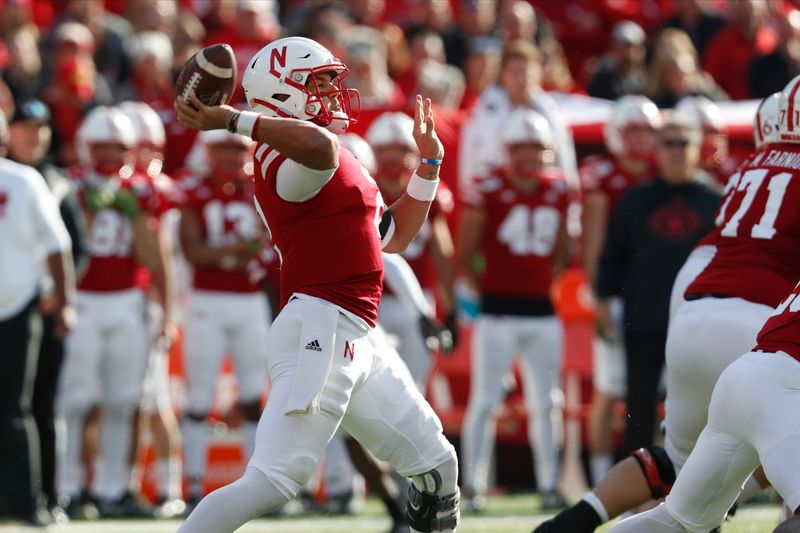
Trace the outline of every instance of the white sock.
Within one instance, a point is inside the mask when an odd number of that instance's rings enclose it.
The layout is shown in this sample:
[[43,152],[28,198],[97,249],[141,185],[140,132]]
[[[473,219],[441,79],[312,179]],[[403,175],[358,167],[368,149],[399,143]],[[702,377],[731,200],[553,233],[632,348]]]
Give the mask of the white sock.
[[100,429],[100,453],[98,463],[98,470],[93,487],[93,493],[100,498],[109,499],[118,499],[126,492],[130,479],[130,467],[128,462],[130,452],[133,429],[132,425],[135,406],[116,406],[104,405]]
[[253,454],[255,449],[256,434],[258,422],[246,421],[243,424],[241,429],[243,442],[243,450],[245,454],[244,462],[245,466],[249,461]]
[[184,418],[182,424],[184,451],[184,470],[189,482],[189,492],[190,496],[201,496],[203,488],[203,472],[206,464],[208,441],[210,437],[209,431],[205,421],[200,421],[188,418]]
[[609,520],[609,516],[607,511],[605,507],[601,501],[593,492],[590,491],[583,495],[582,500],[589,504],[597,513],[603,523],[608,522]]
[[288,502],[289,498],[285,497],[262,472],[253,467],[248,467],[243,476],[236,481],[213,492],[203,499],[180,528],[177,533],[231,533],[253,518],[275,509]]
[[157,473],[158,489],[160,495],[172,500],[181,498],[181,463],[179,457],[172,455],[167,458],[159,458],[156,465]]
[[613,466],[613,456],[610,454],[593,454],[590,458],[590,473],[592,477],[592,484],[597,485]]

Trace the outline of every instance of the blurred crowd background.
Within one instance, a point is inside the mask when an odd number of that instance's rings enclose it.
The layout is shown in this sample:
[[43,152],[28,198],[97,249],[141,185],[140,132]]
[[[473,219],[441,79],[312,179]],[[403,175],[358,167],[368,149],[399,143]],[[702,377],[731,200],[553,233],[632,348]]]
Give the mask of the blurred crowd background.
[[518,39],[536,44],[541,67],[540,84],[544,90],[577,93],[613,100],[627,93],[647,94],[660,108],[673,106],[684,94],[700,94],[715,101],[761,98],[781,89],[800,69],[800,12],[787,0],[621,0],[526,1],[520,0],[355,0],[343,1],[275,0],[1,0],[0,71],[7,88],[1,102],[9,112],[14,100],[37,97],[51,108],[55,137],[51,152],[62,167],[75,162],[73,140],[79,119],[93,106],[114,104],[127,100],[143,100],[159,112],[167,128],[166,173],[180,167],[195,135],[177,124],[172,108],[174,78],[184,62],[202,46],[225,41],[235,49],[240,77],[245,63],[266,43],[282,35],[305,35],[327,46],[352,69],[347,85],[360,89],[363,109],[403,108],[417,92],[430,95],[439,106],[468,113],[482,92],[499,81],[503,48]]

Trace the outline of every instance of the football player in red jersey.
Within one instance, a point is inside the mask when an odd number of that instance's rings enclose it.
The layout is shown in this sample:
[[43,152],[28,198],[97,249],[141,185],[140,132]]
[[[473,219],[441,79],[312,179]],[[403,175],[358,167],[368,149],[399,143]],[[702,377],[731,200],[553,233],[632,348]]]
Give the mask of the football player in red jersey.
[[[453,207],[452,193],[441,183],[426,221],[402,255],[409,263],[432,305],[437,299],[448,318],[452,333],[455,329],[453,309],[453,244],[446,217]],[[412,174],[419,156],[413,136],[413,119],[398,111],[381,114],[371,125],[366,134],[366,140],[374,151],[376,164],[375,179],[386,202],[390,204],[402,195]],[[424,392],[431,365],[431,353],[422,334],[416,315],[408,313],[404,305],[391,290],[385,287],[379,310],[379,321],[386,332],[397,337],[398,341],[397,349],[406,363],[418,387]]]
[[[459,261],[467,281],[481,297],[481,313],[476,321],[473,339],[473,361],[469,403],[462,432],[463,452],[463,486],[468,494],[471,508],[479,511],[483,504],[494,437],[492,415],[503,399],[503,379],[517,353],[522,355],[525,397],[528,410],[528,432],[533,450],[538,491],[542,494],[544,508],[563,507],[563,499],[557,491],[559,467],[558,453],[561,415],[552,395],[560,388],[562,352],[561,326],[549,298],[554,271],[563,265],[568,242],[565,219],[571,196],[562,172],[552,166],[554,141],[547,121],[533,110],[521,109],[513,112],[503,133],[509,164],[478,180],[475,194],[467,199],[460,235]],[[480,274],[474,257],[482,251],[486,270]]]
[[157,217],[157,198],[148,179],[135,171],[132,150],[135,143],[134,126],[122,112],[115,108],[99,107],[88,113],[77,134],[77,148],[82,167],[73,172],[87,222],[89,238],[89,264],[78,285],[78,323],[67,339],[65,361],[60,384],[60,408],[67,430],[61,493],[70,498],[68,513],[80,508],[85,475],[80,458],[84,420],[91,407],[97,403],[102,407],[103,415],[100,427],[100,456],[90,492],[97,501],[102,516],[117,516],[131,513],[135,503],[127,490],[133,416],[141,396],[144,374],[147,364],[147,330],[144,318],[145,297],[136,285],[140,265],[150,270],[155,278],[165,275],[166,266]]
[[[631,533],[645,531],[655,533],[683,533],[691,531],[706,531],[720,524],[739,495],[742,485],[760,464],[768,478],[794,515],[800,515],[800,426],[796,415],[800,406],[800,283],[775,310],[760,330],[754,348],[731,363],[721,374],[715,385],[708,410],[708,420],[665,502],[654,509],[621,522],[609,531],[616,533]],[[795,227],[800,219],[795,213],[792,217]]]
[[290,37],[267,44],[249,63],[242,82],[251,111],[239,112],[228,106],[207,107],[193,95],[192,107],[180,100],[175,103],[181,122],[195,129],[227,128],[258,141],[256,152],[255,201],[281,259],[281,298],[283,307],[269,332],[268,359],[272,388],[257,431],[255,451],[242,478],[204,498],[181,528],[180,532],[229,533],[254,517],[286,503],[310,477],[327,444],[340,425],[379,458],[393,464],[399,473],[412,479],[406,512],[412,531],[454,531],[458,522],[457,460],[454,448],[445,439],[437,416],[405,372],[376,349],[367,336],[376,323],[383,276],[381,250],[394,253],[403,251],[423,224],[436,191],[444,149],[435,132],[430,100],[417,97],[413,135],[422,158],[405,194],[387,209],[375,183],[349,151],[340,148],[337,136],[350,124],[358,93],[340,87],[348,69],[325,48],[310,39]]
[[[759,329],[800,276],[800,215],[792,207],[800,203],[800,154],[794,132],[798,122],[787,118],[797,108],[794,101],[800,82],[799,76],[782,91],[779,106],[779,140],[764,144],[732,175],[725,190],[715,221],[716,227],[703,242],[716,248],[707,265],[685,289],[684,297],[670,321],[666,347],[667,372],[666,429],[665,448],[641,449],[615,466],[603,480],[577,504],[536,531],[541,533],[594,531],[597,526],[631,508],[668,494],[676,476],[682,469],[708,419],[708,409],[714,387],[723,371],[735,360],[755,344]],[[767,482],[752,476],[744,485],[741,498],[745,499],[760,490]]]
[[[631,95],[620,98],[613,105],[604,130],[605,143],[610,155],[597,155],[586,158],[579,169],[582,185],[582,249],[584,270],[592,286],[596,286],[597,271],[605,239],[606,230],[621,195],[631,187],[653,178],[656,171],[654,167],[657,130],[661,127],[663,121],[657,106],[644,96]],[[612,332],[604,332],[594,342],[594,392],[589,420],[589,434],[591,450],[590,469],[592,480],[599,481],[613,465],[611,424],[614,401],[625,396],[625,358],[621,338],[612,336]],[[622,299],[618,297],[609,299],[607,312],[611,314],[618,331],[622,332]]]
[[236,373],[240,406],[244,417],[243,429],[244,455],[249,458],[254,448],[256,427],[261,413],[260,402],[267,380],[266,356],[268,327],[271,319],[267,300],[259,285],[251,281],[247,269],[259,249],[263,228],[252,201],[253,189],[252,175],[244,172],[252,156],[252,141],[240,135],[223,130],[201,132],[198,139],[206,153],[207,172],[188,172],[181,178],[188,196],[181,211],[180,233],[181,249],[194,269],[187,314],[184,351],[186,360],[188,403],[182,422],[186,476],[189,482],[189,505],[196,505],[202,496],[203,474],[206,468],[207,446],[210,433],[205,421],[211,410],[215,387],[222,359],[228,353],[232,355]]
[[[674,316],[679,306],[684,300],[684,293],[689,284],[704,270],[716,252],[716,248],[713,243],[720,229],[719,226],[703,239],[692,252],[676,278],[672,289],[670,305],[670,319]],[[753,123],[754,146],[757,151],[763,145],[779,141],[779,102],[781,93],[777,92],[764,99],[758,106]],[[728,177],[728,182],[725,189],[728,193],[738,183],[738,175],[734,173]]]
[[[168,250],[165,254],[168,268],[165,276],[158,277],[153,280],[154,290],[166,293],[158,298],[168,307],[165,311],[153,300],[148,307],[149,341],[150,358],[145,377],[140,410],[147,415],[155,458],[159,495],[156,501],[155,514],[162,519],[180,515],[186,507],[182,499],[182,486],[179,428],[173,411],[169,393],[168,358],[168,348],[177,335],[172,317],[175,313],[176,280],[182,273],[176,266],[173,255]],[[150,179],[154,189],[159,196],[159,215],[167,247],[171,249],[175,239],[174,220],[175,207],[180,201],[180,192],[170,177],[161,172],[163,161],[166,136],[163,123],[157,113],[146,103],[126,101],[119,105],[119,109],[128,117],[134,126],[137,138],[134,156],[136,170]],[[139,451],[138,445],[131,457],[133,464],[131,486],[140,486]],[[140,437],[140,432],[134,431],[135,438]],[[161,318],[166,311],[167,318]]]

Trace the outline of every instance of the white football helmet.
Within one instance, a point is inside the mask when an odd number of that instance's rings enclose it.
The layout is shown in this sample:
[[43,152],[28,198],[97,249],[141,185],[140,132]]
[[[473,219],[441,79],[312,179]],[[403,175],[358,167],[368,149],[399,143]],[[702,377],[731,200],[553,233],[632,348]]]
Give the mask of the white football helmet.
[[101,168],[93,161],[90,148],[93,144],[106,143],[120,144],[129,149],[134,147],[137,141],[134,124],[123,112],[113,107],[101,106],[93,109],[86,115],[77,132],[75,142],[78,160],[81,165],[92,168],[101,174],[116,174],[121,169]]
[[[343,133],[356,118],[360,105],[358,90],[342,88],[341,82],[349,73],[347,67],[326,48],[313,40],[302,37],[289,37],[274,41],[263,48],[251,59],[245,70],[242,83],[247,101],[251,109],[267,116],[296,118],[302,120],[312,120],[335,133]],[[331,72],[335,75],[332,81],[337,90],[321,92],[315,81],[310,91],[306,86],[309,80],[315,80],[314,75]],[[322,98],[336,98],[339,103],[339,110],[329,111]]]
[[156,111],[150,106],[143,102],[126,101],[117,106],[131,121],[134,124],[138,142],[147,142],[156,147],[164,147],[166,140],[164,124]]
[[800,76],[797,76],[788,83],[781,93],[779,104],[779,113],[780,119],[779,126],[780,142],[795,143],[800,143],[800,94],[797,93],[800,88]]
[[[186,167],[190,169],[199,175],[205,175],[212,168],[208,147],[217,144],[237,144],[250,149],[255,143],[248,137],[220,129],[202,131],[198,134],[193,145],[186,157],[185,162]],[[246,164],[245,173],[252,173],[252,161]]]
[[530,109],[524,108],[517,108],[510,113],[506,123],[506,127],[502,135],[502,139],[505,145],[521,144],[526,143],[537,143],[547,148],[553,148],[555,144],[553,133],[548,121],[539,113]]
[[760,148],[763,144],[775,143],[780,141],[779,122],[779,107],[781,92],[776,92],[762,100],[757,109],[754,119],[753,131],[754,135],[754,142],[756,149]]
[[414,120],[407,115],[401,112],[387,112],[382,114],[373,121],[366,133],[366,140],[373,148],[381,146],[392,145],[401,145],[407,147],[413,151],[417,151],[417,145],[413,135],[414,124]]
[[720,132],[724,130],[724,124],[720,109],[717,104],[705,97],[701,96],[688,96],[681,99],[673,109],[677,112],[683,113],[693,118],[704,131],[713,130]]
[[604,126],[604,141],[609,152],[617,156],[626,154],[628,148],[623,138],[624,131],[630,127],[643,126],[658,130],[663,124],[663,118],[656,104],[646,97],[639,95],[627,95],[618,99],[611,108],[609,117]]
[[724,123],[720,109],[716,103],[702,96],[688,96],[680,100],[674,109],[675,112],[690,118],[703,132],[703,138],[701,150],[701,165],[705,168],[719,166],[726,160],[729,154],[729,145]]
[[340,145],[351,151],[371,175],[375,174],[377,166],[374,153],[368,142],[355,133],[345,133],[339,136]]

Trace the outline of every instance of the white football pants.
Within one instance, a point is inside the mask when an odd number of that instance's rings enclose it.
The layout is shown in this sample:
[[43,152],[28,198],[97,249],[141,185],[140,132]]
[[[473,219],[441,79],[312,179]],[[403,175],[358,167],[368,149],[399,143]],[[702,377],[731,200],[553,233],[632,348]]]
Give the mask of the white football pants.
[[553,400],[559,396],[562,358],[562,329],[559,321],[555,316],[541,317],[502,316],[484,314],[478,317],[474,325],[470,396],[462,434],[463,452],[462,471],[463,487],[478,494],[486,492],[488,481],[489,462],[493,451],[495,431],[493,416],[504,400],[503,380],[518,353],[522,358],[525,401],[528,414],[528,437],[532,447],[538,488],[541,492],[555,489],[558,473],[558,449],[562,436],[561,402]]

